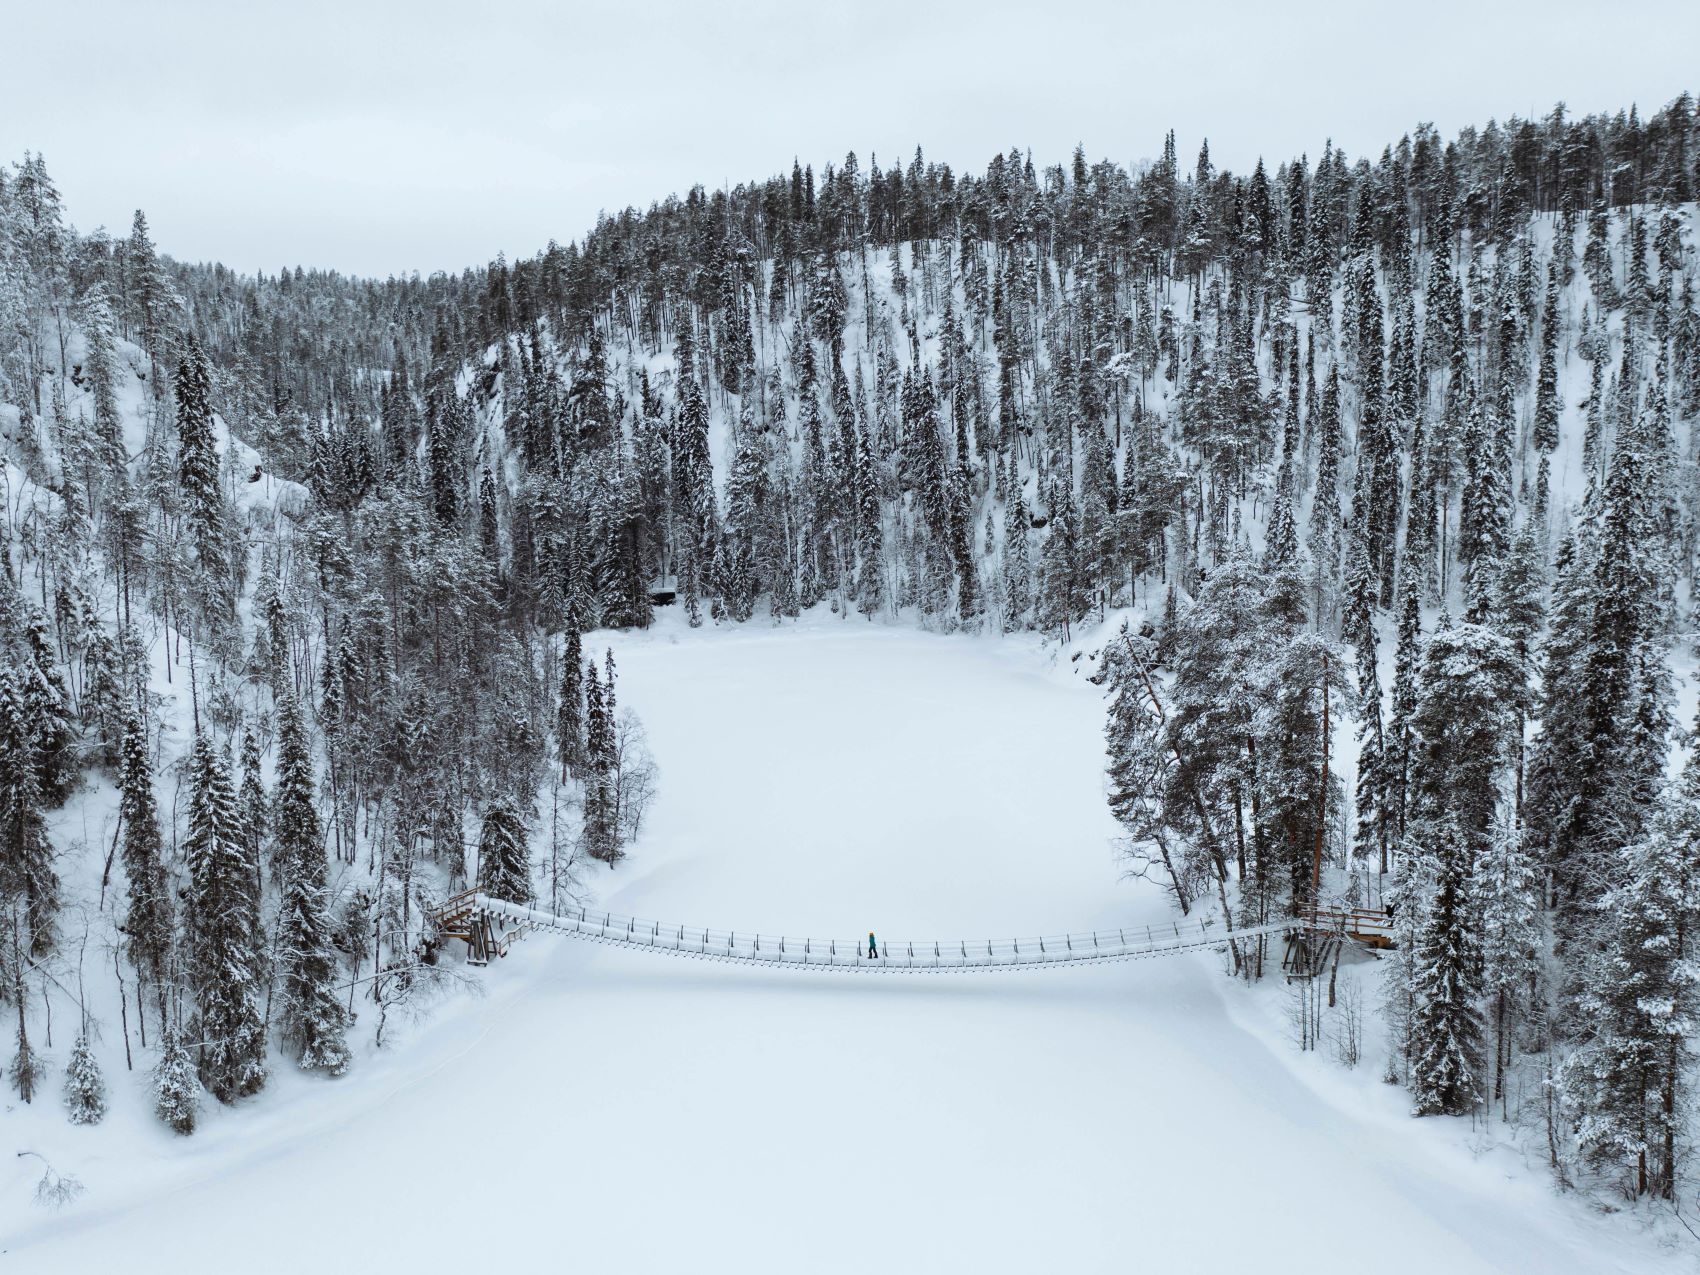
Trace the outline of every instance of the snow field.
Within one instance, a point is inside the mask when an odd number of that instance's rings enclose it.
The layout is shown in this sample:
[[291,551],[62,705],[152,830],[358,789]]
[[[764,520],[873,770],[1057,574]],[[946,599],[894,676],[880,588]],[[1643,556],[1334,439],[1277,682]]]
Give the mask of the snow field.
[[[484,972],[487,998],[459,997],[338,1082],[311,1081],[280,1068],[273,1089],[182,1141],[152,1122],[139,1093],[122,1095],[106,1128],[54,1132],[53,1159],[91,1189],[64,1213],[0,1218],[0,1246],[19,1271],[397,1270],[483,1259],[555,1269],[738,1271],[1423,1271],[1629,1272],[1676,1268],[1678,1257],[1617,1221],[1588,1215],[1504,1150],[1477,1154],[1463,1122],[1409,1120],[1401,1093],[1377,1081],[1373,1060],[1348,1073],[1322,1055],[1299,1056],[1282,1036],[1279,981],[1248,991],[1226,981],[1212,956],[955,978],[859,980],[684,961],[539,935]],[[653,633],[614,636],[622,702],[643,717],[662,774],[655,815],[627,865],[595,879],[600,903],[620,911],[797,932],[1026,933],[1148,921],[1168,914],[1154,886],[1120,880],[1100,788],[1101,700],[1086,667],[1022,642],[932,636],[821,616],[779,629],[687,630],[671,612]]]

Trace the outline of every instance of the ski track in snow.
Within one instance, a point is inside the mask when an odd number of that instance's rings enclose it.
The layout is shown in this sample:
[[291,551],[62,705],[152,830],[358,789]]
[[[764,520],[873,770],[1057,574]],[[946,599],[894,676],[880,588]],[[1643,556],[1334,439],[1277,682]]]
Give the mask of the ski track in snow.
[[[1281,1035],[1279,980],[1250,992],[1228,982],[1210,956],[933,981],[840,979],[655,958],[560,937],[531,937],[484,973],[488,997],[455,997],[334,1083],[279,1071],[269,1092],[178,1140],[146,1115],[144,1073],[113,1072],[114,1114],[101,1130],[58,1128],[53,1159],[91,1189],[63,1214],[0,1217],[0,1267],[27,1272],[405,1270],[447,1262],[647,1271],[1170,1271],[1599,1272],[1690,1268],[1651,1236],[1558,1196],[1508,1150],[1472,1153],[1464,1121],[1410,1121],[1401,1092],[1320,1055],[1301,1057]],[[687,631],[670,612],[653,633],[613,636],[623,702],[641,714],[662,773],[655,814],[627,865],[593,881],[607,907],[798,933],[1032,932],[1149,921],[1169,914],[1156,887],[1120,879],[1101,791],[1101,698],[1080,662],[1043,655],[1034,641],[939,637],[818,616],[784,628]]]

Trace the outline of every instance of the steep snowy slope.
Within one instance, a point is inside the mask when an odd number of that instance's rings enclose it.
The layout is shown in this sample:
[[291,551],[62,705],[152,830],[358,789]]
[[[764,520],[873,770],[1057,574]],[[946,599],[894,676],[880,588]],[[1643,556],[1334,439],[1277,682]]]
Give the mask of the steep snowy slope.
[[[1502,1153],[1472,1157],[1467,1126],[1428,1122],[1415,1137],[1399,1090],[1304,1067],[1267,1027],[1267,997],[1241,995],[1207,956],[1045,972],[876,978],[746,970],[534,937],[484,974],[490,996],[451,1003],[403,1048],[369,1058],[334,1085],[284,1075],[275,1089],[185,1142],[137,1114],[100,1131],[40,1126],[56,1164],[85,1180],[90,1192],[64,1214],[0,1219],[7,1261],[30,1273],[426,1269],[447,1264],[548,1270],[1085,1271],[1652,1271],[1685,1262],[1615,1220],[1594,1220]],[[1023,643],[932,636],[822,618],[784,629],[686,630],[670,612],[654,633],[615,636],[624,700],[645,718],[663,780],[648,834],[604,901],[646,915],[795,932],[991,933],[1110,924],[1165,915],[1156,890],[1118,879],[1098,776],[1100,697],[1076,669]]]

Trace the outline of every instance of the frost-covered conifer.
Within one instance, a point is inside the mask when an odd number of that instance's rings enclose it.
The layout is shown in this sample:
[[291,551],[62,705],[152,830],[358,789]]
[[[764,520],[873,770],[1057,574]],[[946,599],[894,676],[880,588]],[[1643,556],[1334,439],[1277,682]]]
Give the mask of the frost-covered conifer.
[[1341,563],[1341,523],[1338,486],[1341,448],[1339,369],[1336,363],[1330,370],[1322,392],[1320,406],[1313,411],[1311,428],[1318,441],[1317,479],[1309,521],[1308,544],[1316,579],[1314,606],[1319,610],[1331,597],[1337,585]]
[[1342,597],[1342,638],[1355,649],[1358,693],[1357,824],[1354,849],[1360,857],[1377,863],[1383,872],[1387,870],[1390,832],[1390,807],[1387,752],[1383,727],[1382,696],[1378,665],[1378,639],[1373,616],[1377,586],[1361,527],[1354,527]]
[[98,1124],[106,1113],[106,1096],[104,1080],[85,1031],[77,1037],[66,1070],[64,1093],[69,1120],[74,1124]]
[[1480,960],[1470,888],[1470,849],[1456,822],[1446,821],[1433,830],[1436,877],[1416,939],[1413,967],[1415,1005],[1411,1020],[1411,1083],[1417,1115],[1468,1113],[1477,1104],[1481,1079],[1482,1030],[1477,1008]]
[[316,808],[315,783],[308,737],[298,703],[287,694],[281,702],[276,798],[276,854],[283,883],[277,942],[281,991],[278,1019],[280,1034],[303,1068],[340,1076],[350,1063],[350,1052],[345,1039],[347,1012],[336,990],[337,964],[327,892],[327,861]]
[[1142,867],[1161,865],[1166,883],[1184,914],[1190,909],[1192,866],[1183,860],[1185,838],[1170,823],[1166,812],[1174,757],[1165,738],[1165,711],[1152,670],[1156,655],[1149,639],[1129,633],[1125,625],[1117,638],[1107,643],[1098,680],[1106,685],[1109,699],[1105,730],[1107,760],[1106,793],[1112,813],[1127,833],[1127,854]]
[[589,855],[612,866],[620,856],[613,774],[616,724],[613,720],[609,700],[613,687],[599,676],[594,660],[585,663],[586,715],[583,836]]
[[26,697],[11,669],[0,665],[0,895],[22,900],[29,936],[28,951],[39,958],[54,946],[56,918],[60,907],[60,882],[52,866],[54,853],[43,818],[36,762],[36,742]]
[[1422,583],[1409,562],[1401,584],[1398,630],[1394,661],[1394,681],[1386,737],[1386,791],[1389,805],[1390,833],[1395,840],[1404,836],[1406,825],[1412,743],[1412,722],[1417,702],[1417,679],[1421,650],[1420,594]]
[[189,976],[198,1012],[194,1029],[199,1035],[199,1071],[209,1091],[224,1103],[260,1090],[266,1078],[258,907],[258,868],[242,828],[235,795],[222,757],[205,732],[197,736],[190,762],[189,825],[182,848],[190,876],[183,906]]
[[1487,628],[1471,624],[1441,624],[1426,642],[1418,676],[1418,699],[1410,722],[1413,734],[1407,826],[1409,836],[1432,840],[1450,823],[1465,839],[1470,857],[1484,848],[1508,791],[1525,693],[1524,672],[1509,642]]
[[178,477],[191,538],[201,569],[215,581],[221,581],[226,571],[224,505],[219,483],[219,460],[210,397],[210,377],[204,353],[196,339],[192,336],[175,373],[174,387],[177,401]]
[[1551,624],[1542,666],[1542,726],[1530,764],[1529,820],[1555,879],[1561,941],[1592,927],[1592,902],[1602,892],[1610,858],[1625,840],[1633,840],[1648,812],[1663,763],[1670,684],[1658,673],[1665,661],[1667,591],[1660,580],[1666,567],[1648,505],[1651,497],[1642,456],[1630,440],[1618,440],[1595,527],[1560,561]]
[[257,867],[262,861],[262,849],[268,836],[271,813],[263,779],[261,753],[257,737],[251,727],[243,731],[239,762],[241,775],[237,804],[239,820],[247,842],[246,851]]
[[282,580],[275,573],[267,572],[257,586],[254,607],[257,624],[256,642],[263,636],[263,665],[268,679],[275,691],[283,688],[290,669],[290,645],[288,627],[288,612]]
[[81,299],[81,317],[87,345],[85,365],[93,409],[92,429],[96,447],[95,461],[108,472],[123,464],[126,458],[121,420],[116,393],[117,368],[116,327],[108,290],[104,283],[95,283]]
[[564,782],[582,766],[584,750],[584,695],[582,639],[575,616],[569,616],[562,656],[562,673],[557,720],[557,743]]
[[1557,265],[1556,261],[1549,266],[1542,324],[1541,341],[1531,442],[1543,455],[1556,449],[1559,439],[1560,404],[1557,385],[1557,343],[1559,323]]
[[1297,537],[1290,490],[1291,478],[1289,467],[1284,462],[1276,484],[1276,495],[1266,536],[1265,563],[1267,569],[1278,570],[1290,565],[1298,558]]
[[1012,631],[1026,627],[1028,613],[1032,604],[1032,571],[1029,552],[1029,519],[1020,482],[1010,484],[1010,492],[1006,505],[1004,530],[1003,573],[1005,606],[1004,623],[1006,630]]
[[494,898],[517,904],[529,904],[533,898],[527,829],[520,813],[504,799],[497,799],[485,813],[479,844],[479,887]]
[[1494,1039],[1494,1057],[1488,1101],[1505,1101],[1505,1074],[1512,1057],[1514,1029],[1528,1011],[1537,988],[1544,937],[1540,915],[1541,887],[1520,826],[1501,818],[1486,851],[1478,856],[1471,890],[1480,915],[1482,986]]
[[1050,515],[1039,570],[1038,621],[1042,627],[1065,642],[1069,640],[1072,627],[1085,617],[1091,605],[1091,590],[1086,565],[1080,513],[1070,481],[1059,478],[1050,485]]
[[196,1075],[193,1062],[178,1030],[168,1029],[164,1034],[160,1058],[153,1072],[155,1113],[167,1126],[180,1135],[193,1134],[197,1122],[201,1087]]
[[161,861],[161,836],[153,790],[153,779],[144,722],[132,705],[127,711],[120,751],[120,812],[123,861],[127,880],[128,902],[123,925],[131,960],[140,975],[155,986],[164,1016],[164,972],[171,941],[172,903],[170,888]]
[[1700,885],[1693,848],[1700,843],[1700,767],[1691,759],[1680,782],[1669,787],[1644,832],[1614,856],[1611,888],[1598,899],[1604,930],[1604,947],[1588,961],[1579,1002],[1591,1036],[1573,1060],[1564,1082],[1578,1117],[1578,1142],[1591,1163],[1620,1167],[1632,1192],[1670,1197],[1675,1190],[1680,1142],[1686,1123],[1690,1042],[1700,1015],[1700,974],[1695,967],[1691,939],[1700,916]]
[[878,472],[872,443],[866,428],[856,432],[856,499],[855,516],[857,567],[857,605],[860,612],[870,618],[883,609],[886,600],[885,563],[885,543]]
[[24,708],[32,732],[38,793],[44,805],[58,806],[68,795],[76,770],[74,747],[77,730],[54,642],[45,615],[34,605],[26,605],[23,637],[28,659],[17,667]]

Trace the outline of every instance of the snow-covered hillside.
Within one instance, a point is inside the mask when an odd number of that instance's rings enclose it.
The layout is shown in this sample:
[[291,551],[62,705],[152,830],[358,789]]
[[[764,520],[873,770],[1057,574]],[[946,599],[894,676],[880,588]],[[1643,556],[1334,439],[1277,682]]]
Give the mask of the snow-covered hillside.
[[[1290,1049],[1277,992],[1229,984],[1214,957],[1185,957],[1076,970],[885,979],[749,970],[533,937],[482,973],[488,996],[454,1001],[335,1084],[288,1076],[186,1141],[155,1124],[119,1067],[112,1125],[72,1129],[46,1104],[5,1114],[7,1131],[83,1179],[89,1192],[59,1215],[10,1213],[0,1233],[6,1264],[41,1275],[98,1271],[418,1269],[446,1262],[589,1270],[1198,1270],[1601,1273],[1688,1269],[1687,1260],[1632,1223],[1577,1210],[1506,1149],[1486,1151],[1466,1120],[1412,1125],[1402,1091],[1379,1082],[1373,1056],[1353,1072]],[[1102,697],[1073,664],[1026,642],[936,636],[816,619],[794,630],[690,630],[668,618],[651,633],[614,638],[627,698],[648,724],[663,793],[630,871],[598,883],[608,904],[627,911],[803,932],[975,933],[1124,924],[1168,915],[1158,891],[1117,874],[1097,777]]]
[[[0,174],[0,1011],[9,1158],[0,1158],[0,1248],[44,1270],[495,1261],[714,1269],[899,1268],[1655,1269],[1689,1249],[1700,918],[1700,753],[1688,731],[1700,541],[1700,283],[1695,254],[1700,112],[1686,94],[1659,110],[1414,130],[1372,161],[1333,147],[1236,175],[1164,138],[1160,161],[1042,166],[1016,148],[974,170],[845,160],[606,216],[580,240],[459,274],[372,281],[298,269],[249,276],[161,257],[139,212],[126,239],[74,231],[38,153]],[[769,935],[1010,936],[1186,921],[1251,927],[1255,946],[1091,969],[866,978],[724,967],[532,936],[488,969],[468,964],[459,918],[576,905]],[[1341,905],[1370,905],[1381,960],[1327,928]]]

